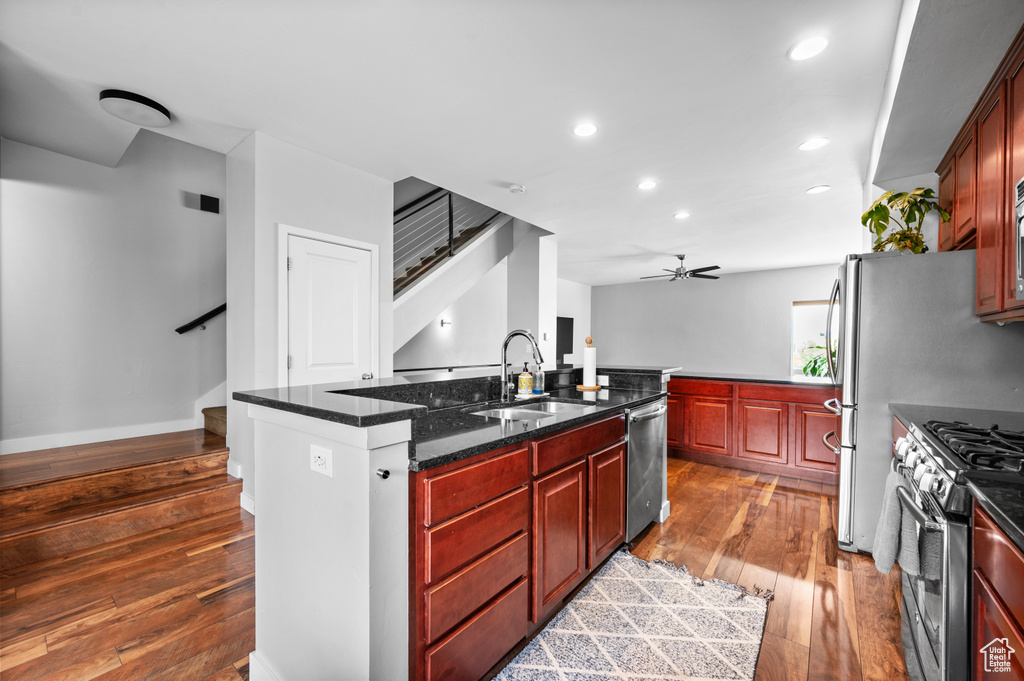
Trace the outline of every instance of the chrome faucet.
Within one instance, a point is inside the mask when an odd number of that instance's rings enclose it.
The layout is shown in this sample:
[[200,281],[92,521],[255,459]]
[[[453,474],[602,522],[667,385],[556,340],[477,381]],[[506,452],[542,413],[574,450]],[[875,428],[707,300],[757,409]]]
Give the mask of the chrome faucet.
[[501,358],[501,378],[502,392],[501,397],[502,401],[509,401],[509,379],[507,361],[507,349],[512,338],[516,336],[521,336],[527,339],[531,343],[533,356],[538,366],[544,363],[539,347],[535,338],[528,330],[520,329],[510,331],[503,342]]

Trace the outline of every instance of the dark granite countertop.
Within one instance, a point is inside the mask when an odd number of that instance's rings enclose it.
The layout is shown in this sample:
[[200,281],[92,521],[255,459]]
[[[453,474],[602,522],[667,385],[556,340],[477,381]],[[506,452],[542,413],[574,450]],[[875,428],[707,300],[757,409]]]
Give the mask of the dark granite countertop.
[[[667,394],[663,391],[628,387],[614,387],[595,392],[581,392],[572,387],[552,388],[547,397],[588,406],[586,410],[536,419],[512,421],[473,416],[470,412],[511,405],[507,403],[499,405],[500,382],[493,368],[454,374],[446,372],[361,381],[236,392],[232,397],[239,401],[356,427],[364,427],[411,419],[413,438],[410,448],[410,470],[423,470],[586,422],[626,409],[652,402]],[[517,405],[545,399],[538,397],[513,402]]]
[[[1024,552],[1024,476],[1020,482],[1006,480],[991,480],[982,472],[975,473],[967,472],[965,476],[968,487],[978,503],[1017,546]],[[890,404],[890,411],[908,428],[914,424],[921,426],[928,420],[961,421],[984,427],[995,425],[1007,430],[1024,431],[1024,413],[1016,412],[905,404]]]
[[814,387],[833,387],[832,382],[826,378],[795,376],[780,376],[748,374],[740,374],[709,372],[691,372],[674,369],[671,373],[671,379],[694,379],[717,380],[740,382],[773,383],[780,384],[803,385]]

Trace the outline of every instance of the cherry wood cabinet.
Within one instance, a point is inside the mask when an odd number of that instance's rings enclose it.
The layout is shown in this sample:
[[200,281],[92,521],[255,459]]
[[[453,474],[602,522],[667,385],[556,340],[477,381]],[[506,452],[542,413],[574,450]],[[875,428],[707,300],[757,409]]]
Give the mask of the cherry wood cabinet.
[[1017,35],[975,106],[938,166],[940,204],[948,210],[952,205],[952,220],[939,226],[939,250],[977,248],[977,266],[975,282],[976,314],[984,321],[1000,322],[1024,319],[1024,301],[1016,300],[1017,251],[1015,209],[1015,185],[1024,175],[1024,27]]
[[625,444],[621,443],[588,456],[589,482],[589,524],[587,569],[592,570],[602,563],[625,539],[626,467],[626,455]]
[[535,586],[534,621],[540,621],[568,592],[582,581],[586,571],[587,499],[588,472],[586,461],[579,461],[544,477],[534,483],[534,546]]
[[816,480],[833,483],[838,479],[838,459],[836,454],[822,442],[824,435],[839,428],[838,418],[823,407],[823,402],[836,396],[835,388],[800,384],[775,384],[721,380],[676,378],[669,381],[669,395],[681,401],[681,409],[669,412],[669,433],[676,432],[675,443],[670,437],[669,450],[671,455],[700,462]]
[[973,518],[973,639],[971,648],[974,658],[972,678],[976,681],[984,679],[1016,679],[1024,681],[1024,593],[1024,555],[998,527],[988,514],[975,503]]
[[670,393],[667,399],[668,418],[667,419],[667,444],[669,448],[677,448],[682,446],[681,435],[683,400],[681,396]]
[[565,598],[623,542],[625,531],[626,464],[625,417],[621,414],[410,475],[410,598],[410,678],[416,681],[479,679],[562,604]]
[[959,147],[955,154],[955,210],[953,224],[954,239],[956,243],[963,244],[973,239],[975,234],[976,165],[977,159],[974,129],[972,125],[967,131],[963,138],[959,142]]
[[955,219],[955,212],[954,199],[956,195],[955,190],[955,170],[954,159],[949,159],[937,172],[939,176],[939,189],[938,194],[939,205],[951,215],[947,221],[940,218],[938,244],[938,251],[952,251],[956,243],[954,232]]
[[983,106],[977,125],[978,155],[977,181],[979,199],[977,203],[977,241],[976,314],[981,315],[1001,311],[1003,298],[1003,251],[1005,172],[1005,107],[1004,86],[1001,84]]

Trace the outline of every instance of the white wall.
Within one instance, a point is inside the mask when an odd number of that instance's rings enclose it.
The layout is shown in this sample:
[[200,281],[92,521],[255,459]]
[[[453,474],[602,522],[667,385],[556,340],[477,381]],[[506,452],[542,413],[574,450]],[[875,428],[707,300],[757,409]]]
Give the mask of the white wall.
[[[517,219],[514,222],[515,233],[513,250],[508,257],[508,294],[507,329],[528,329],[536,338],[547,367],[554,368],[556,360],[555,345],[557,308],[557,243],[551,237],[551,233]],[[509,347],[508,360],[513,363],[513,368],[525,361],[533,362],[532,353],[526,340],[513,340]]]
[[590,286],[562,279],[557,279],[557,317],[570,317],[574,319],[574,334],[572,346],[576,362],[582,364],[582,351],[586,346],[585,339],[591,335],[591,302],[592,292]]
[[837,266],[820,266],[723,275],[719,280],[660,281],[592,287],[592,327],[599,364],[625,364],[682,366],[684,370],[788,377],[790,371],[791,311],[793,301],[827,300],[837,273]]
[[[391,265],[393,249],[392,218],[393,187],[388,181],[256,131],[227,155],[229,201],[235,212],[228,219],[228,330],[229,352],[227,377],[229,392],[278,386],[281,355],[278,346],[278,224],[282,224],[378,245],[379,249],[379,377],[392,375],[393,338]],[[253,495],[253,430],[242,403],[229,402],[229,443],[232,461],[240,467],[244,480],[243,495]],[[236,356],[234,342],[241,346]]]
[[184,206],[183,191],[225,198],[225,156],[144,130],[134,140],[116,168],[109,168],[7,140],[0,141],[0,350],[2,354],[2,449],[4,453],[194,428],[194,401],[225,380],[225,316],[209,321],[207,330],[178,335],[173,329],[225,302],[225,214],[204,213]]
[[[498,363],[500,356],[500,348],[507,331],[507,260],[502,260],[460,297],[410,340],[395,352],[394,361],[395,369]],[[443,328],[440,324],[442,319],[451,320],[452,324]]]

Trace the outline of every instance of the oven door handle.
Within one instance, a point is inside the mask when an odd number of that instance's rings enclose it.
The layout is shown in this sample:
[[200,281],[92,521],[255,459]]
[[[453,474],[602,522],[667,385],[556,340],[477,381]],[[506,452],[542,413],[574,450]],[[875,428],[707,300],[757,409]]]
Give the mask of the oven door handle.
[[899,498],[905,510],[911,514],[916,522],[926,531],[943,531],[943,525],[933,519],[922,509],[915,502],[908,491],[903,487],[898,487],[896,491]]

